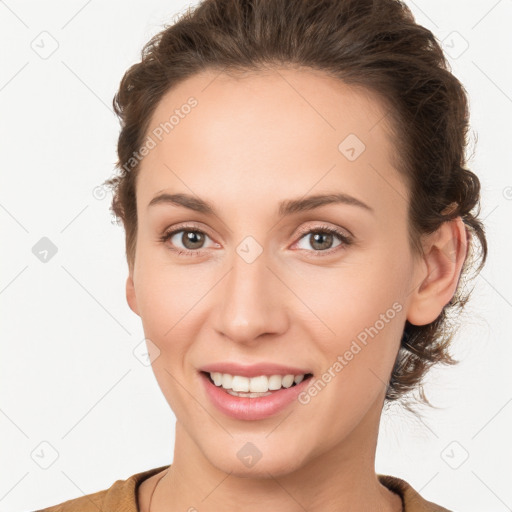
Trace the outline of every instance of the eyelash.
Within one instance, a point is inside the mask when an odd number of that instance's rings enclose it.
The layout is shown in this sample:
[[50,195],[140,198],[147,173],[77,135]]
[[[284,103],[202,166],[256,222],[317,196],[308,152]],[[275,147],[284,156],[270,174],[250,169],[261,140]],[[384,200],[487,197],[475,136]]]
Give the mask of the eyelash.
[[[298,240],[300,240],[306,235],[314,233],[329,234],[337,236],[342,243],[339,245],[333,248],[325,250],[311,251],[315,256],[313,257],[322,257],[325,255],[330,255],[338,250],[342,250],[353,243],[352,237],[335,228],[328,226],[314,226],[316,227],[300,230],[299,234],[300,236]],[[195,226],[189,226],[185,225],[166,232],[158,238],[161,243],[165,243],[169,240],[176,234],[185,231],[199,233],[208,236],[203,230],[199,229]],[[189,250],[170,248],[179,256],[201,256],[205,249]]]

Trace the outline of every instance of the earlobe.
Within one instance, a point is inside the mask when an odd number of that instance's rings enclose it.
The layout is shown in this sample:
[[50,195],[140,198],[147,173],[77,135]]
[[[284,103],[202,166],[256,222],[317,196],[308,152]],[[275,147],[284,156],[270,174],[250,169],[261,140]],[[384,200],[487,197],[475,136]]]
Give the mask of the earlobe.
[[134,284],[133,279],[133,272],[131,269],[126,282],[126,296],[128,304],[131,310],[139,316],[140,316],[138,309],[136,296]]
[[414,325],[425,325],[434,321],[441,313],[445,305],[449,303],[455,293],[466,256],[468,239],[466,229],[461,217],[444,222],[434,234],[428,236],[424,249],[424,254],[422,260],[418,262],[418,270],[415,287],[411,294],[412,296],[408,309],[407,320]]

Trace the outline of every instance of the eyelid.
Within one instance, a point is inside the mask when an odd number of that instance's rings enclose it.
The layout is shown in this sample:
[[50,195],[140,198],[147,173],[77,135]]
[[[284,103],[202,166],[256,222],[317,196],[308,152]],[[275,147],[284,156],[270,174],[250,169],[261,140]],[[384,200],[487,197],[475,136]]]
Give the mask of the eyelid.
[[206,233],[204,234],[208,234],[208,229],[203,227],[200,225],[193,223],[183,222],[185,223],[180,223],[178,224],[165,229],[163,233],[163,235],[177,232],[188,229],[191,231],[200,231]]
[[298,231],[298,235],[302,235],[307,234],[313,232],[320,232],[325,231],[334,233],[347,239],[353,239],[354,237],[352,233],[348,229],[335,226],[331,226],[325,223],[320,224],[322,225],[315,224],[313,225],[309,225],[305,227],[301,227]]

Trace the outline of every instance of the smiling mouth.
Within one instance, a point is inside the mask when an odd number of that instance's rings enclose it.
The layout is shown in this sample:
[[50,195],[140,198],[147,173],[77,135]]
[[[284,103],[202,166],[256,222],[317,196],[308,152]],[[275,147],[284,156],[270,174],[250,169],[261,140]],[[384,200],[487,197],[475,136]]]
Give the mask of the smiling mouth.
[[278,389],[267,389],[266,391],[252,392],[246,390],[242,391],[234,391],[230,385],[225,387],[220,384],[216,384],[212,378],[209,372],[201,371],[200,373],[214,386],[233,396],[255,398],[270,395],[296,386],[302,382],[311,379],[314,375],[311,373],[307,373],[302,376],[297,376],[292,382],[292,383],[281,381],[280,385]]

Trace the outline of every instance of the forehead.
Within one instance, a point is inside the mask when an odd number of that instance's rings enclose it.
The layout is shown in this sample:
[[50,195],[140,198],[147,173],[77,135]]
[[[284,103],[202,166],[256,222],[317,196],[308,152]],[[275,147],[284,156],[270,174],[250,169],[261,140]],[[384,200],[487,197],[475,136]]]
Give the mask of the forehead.
[[406,192],[392,162],[395,146],[390,135],[388,109],[376,95],[364,89],[350,86],[319,71],[303,69],[278,69],[259,72],[228,74],[211,70],[190,77],[166,93],[155,109],[146,135],[153,140],[154,146],[142,160],[136,194],[146,205],[153,195],[162,190],[175,189],[213,199],[237,200],[233,195],[249,189],[253,195],[264,201],[269,197],[269,190],[284,197],[303,195],[313,188],[318,192],[336,188],[355,195],[363,193],[368,200],[396,201],[397,194],[405,198]]

